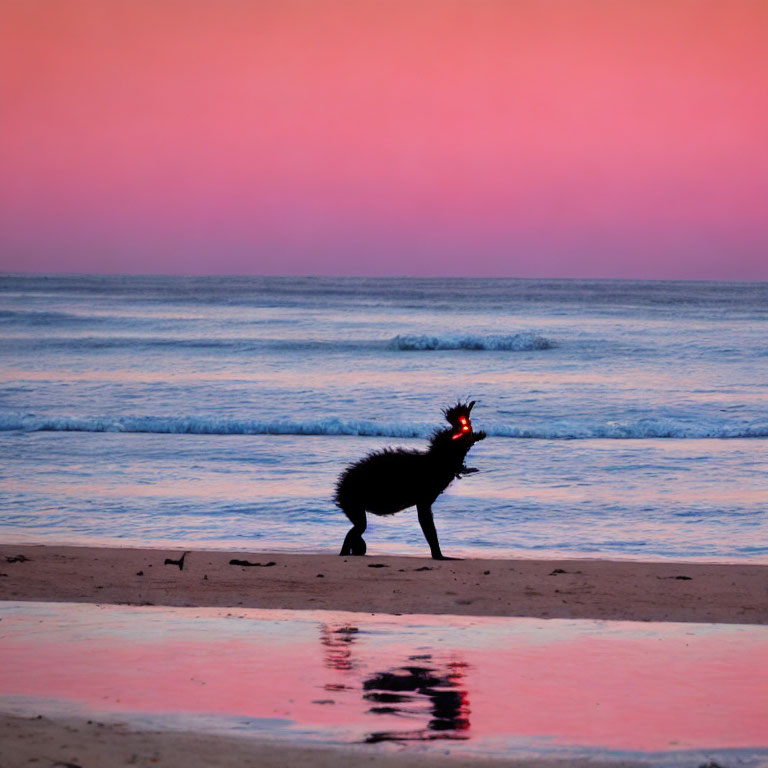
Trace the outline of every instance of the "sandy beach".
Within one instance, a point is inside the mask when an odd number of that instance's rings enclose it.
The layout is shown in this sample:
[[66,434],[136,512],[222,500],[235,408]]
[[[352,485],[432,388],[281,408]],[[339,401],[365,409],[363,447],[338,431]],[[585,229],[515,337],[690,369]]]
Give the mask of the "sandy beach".
[[[438,562],[423,558],[397,557],[342,558],[338,556],[208,551],[182,551],[26,545],[0,547],[0,600],[171,606],[194,606],[334,610],[397,614],[432,614],[738,624],[768,624],[768,566],[762,565],[576,560],[462,560]],[[191,767],[248,765],[282,767],[308,763],[322,767],[348,760],[378,768],[427,768],[445,763],[446,755],[432,751],[371,751],[359,746],[300,745],[263,738],[138,729],[116,719],[25,717],[0,715],[0,766],[13,768],[40,763],[71,766],[160,765]],[[588,765],[590,760],[549,758],[499,759],[452,755],[452,767]],[[653,761],[636,763],[607,758],[600,761],[605,766],[650,765]]]
[[752,624],[768,624],[768,565],[613,561],[601,560],[518,560],[482,559],[440,561],[409,557],[383,557],[343,558],[332,555],[189,551],[179,567],[183,551],[18,545],[0,547],[0,600],[56,601],[113,604],[339,610],[399,614],[413,613],[552,618]]
[[[239,767],[278,768],[307,765],[317,768],[336,768],[343,762],[377,768],[442,768],[446,766],[446,754],[416,754],[400,751],[388,753],[372,752],[364,747],[298,746],[261,740],[205,734],[171,732],[131,731],[125,724],[73,719],[61,720],[0,716],[0,764],[5,768],[19,768],[30,765],[79,766],[86,768],[129,765],[144,768],[152,766],[169,766],[181,768]],[[447,764],[452,768],[565,768],[588,768],[596,763],[590,759],[529,759],[473,757],[452,757]],[[600,760],[601,768],[631,768],[647,766],[645,762]]]

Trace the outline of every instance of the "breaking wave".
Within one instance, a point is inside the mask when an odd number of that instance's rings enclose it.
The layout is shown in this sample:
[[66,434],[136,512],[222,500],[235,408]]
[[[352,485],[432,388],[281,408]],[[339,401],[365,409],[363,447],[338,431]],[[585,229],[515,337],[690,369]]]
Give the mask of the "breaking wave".
[[431,429],[422,425],[381,425],[368,421],[329,419],[298,421],[286,419],[264,420],[200,417],[175,417],[131,416],[95,418],[91,417],[59,417],[9,416],[0,416],[0,431],[29,431],[110,432],[135,433],[221,435],[348,435],[402,437],[422,437],[431,433]]
[[[313,420],[274,419],[270,420],[199,417],[128,416],[114,417],[39,417],[31,415],[0,415],[0,431],[48,431],[228,435],[336,435],[401,438],[427,438],[433,431],[436,424],[412,423],[380,423],[362,420],[345,420],[333,418]],[[655,438],[699,439],[708,438],[768,438],[768,422],[750,423],[684,423],[666,419],[645,418],[632,422],[590,422],[576,420],[528,426],[515,426],[496,423],[482,424],[487,435],[494,438],[570,440],[579,439],[632,439]]]
[[480,350],[503,351],[521,351],[544,350],[549,349],[555,346],[554,342],[533,332],[523,332],[512,335],[495,335],[477,336],[471,335],[449,336],[411,335],[398,335],[391,340],[390,347],[397,350],[410,351],[439,350]]
[[[552,340],[532,332],[523,332],[511,335],[398,335],[390,339],[346,339],[237,337],[199,337],[123,335],[56,335],[44,337],[15,336],[2,339],[2,346],[5,351],[22,351],[56,350],[67,351],[122,350],[126,349],[186,353],[191,350],[242,354],[263,351],[335,351],[380,350],[388,349],[399,351],[461,350],[516,351],[546,350],[557,346]],[[33,324],[46,325],[56,313],[41,313]],[[67,322],[81,322],[73,317]]]

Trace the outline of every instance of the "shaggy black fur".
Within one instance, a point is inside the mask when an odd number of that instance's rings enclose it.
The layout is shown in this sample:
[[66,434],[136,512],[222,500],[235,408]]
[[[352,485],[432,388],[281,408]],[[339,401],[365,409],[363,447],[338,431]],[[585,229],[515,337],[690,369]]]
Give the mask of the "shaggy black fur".
[[466,454],[475,443],[485,438],[485,433],[472,431],[470,413],[476,401],[458,404],[442,412],[452,427],[434,432],[427,451],[392,449],[374,452],[348,467],[341,475],[337,483],[335,501],[353,524],[344,541],[340,555],[365,555],[366,544],[362,536],[367,526],[366,511],[379,515],[389,515],[415,505],[417,509],[419,522],[434,559],[452,559],[442,556],[432,515],[431,506],[453,479],[479,470],[464,466]]

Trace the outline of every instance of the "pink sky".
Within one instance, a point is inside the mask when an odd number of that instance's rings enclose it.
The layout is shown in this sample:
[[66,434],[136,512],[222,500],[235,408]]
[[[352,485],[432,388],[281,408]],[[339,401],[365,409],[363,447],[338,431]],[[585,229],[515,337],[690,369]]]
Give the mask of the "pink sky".
[[760,0],[115,0],[0,0],[0,270],[224,273],[294,273],[768,279],[768,2]]

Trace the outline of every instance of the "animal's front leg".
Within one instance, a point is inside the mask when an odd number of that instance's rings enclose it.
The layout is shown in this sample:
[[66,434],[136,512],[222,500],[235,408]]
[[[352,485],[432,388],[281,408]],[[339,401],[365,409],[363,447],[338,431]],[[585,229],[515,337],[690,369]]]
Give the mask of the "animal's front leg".
[[417,505],[418,519],[426,539],[430,547],[432,559],[439,560],[457,559],[445,557],[441,552],[430,505],[426,504]]

